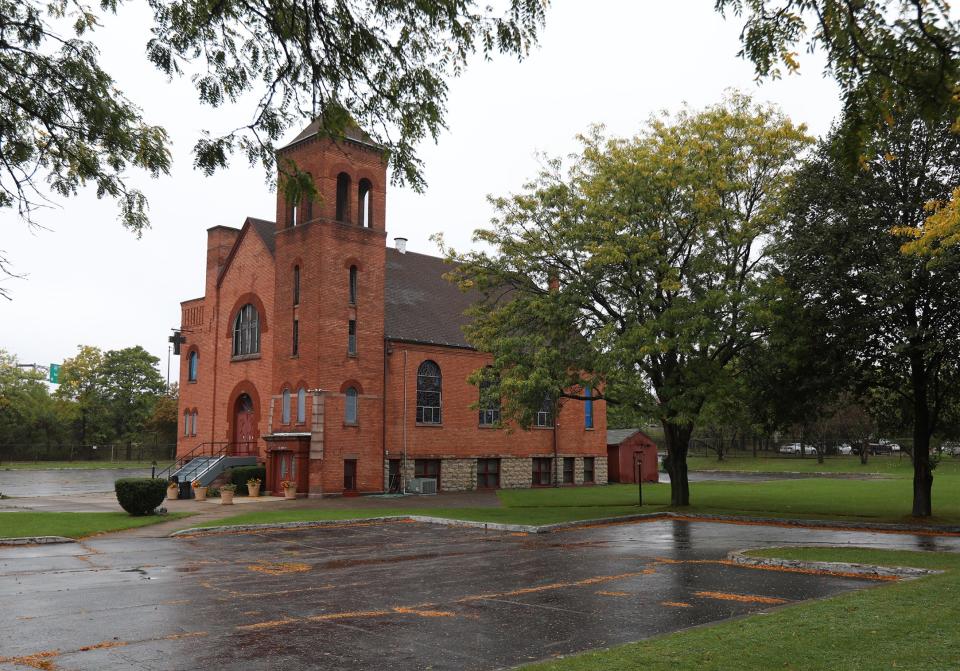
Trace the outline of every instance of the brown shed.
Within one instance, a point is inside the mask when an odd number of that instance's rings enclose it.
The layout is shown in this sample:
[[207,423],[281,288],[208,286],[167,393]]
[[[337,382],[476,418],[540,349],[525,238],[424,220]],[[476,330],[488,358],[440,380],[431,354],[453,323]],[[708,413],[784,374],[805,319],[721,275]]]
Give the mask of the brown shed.
[[654,441],[646,434],[638,429],[616,429],[607,431],[608,475],[608,482],[635,483],[638,470],[638,461],[642,466],[643,482],[659,482],[659,477],[657,459],[657,447]]

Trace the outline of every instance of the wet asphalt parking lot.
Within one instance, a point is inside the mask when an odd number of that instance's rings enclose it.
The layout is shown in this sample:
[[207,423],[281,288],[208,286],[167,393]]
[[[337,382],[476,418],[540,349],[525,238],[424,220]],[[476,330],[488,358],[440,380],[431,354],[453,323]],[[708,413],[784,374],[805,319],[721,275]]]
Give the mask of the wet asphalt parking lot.
[[729,550],[776,545],[847,544],[871,547],[959,551],[960,538],[661,520],[650,522],[584,527],[541,535],[522,535],[408,522],[350,523],[328,527],[170,539],[103,538],[78,544],[0,548],[0,602],[5,606],[0,628],[0,670],[30,668],[29,662],[48,662],[56,669],[297,669],[493,669],[626,642],[787,604],[878,585],[870,580],[746,568],[722,562]]

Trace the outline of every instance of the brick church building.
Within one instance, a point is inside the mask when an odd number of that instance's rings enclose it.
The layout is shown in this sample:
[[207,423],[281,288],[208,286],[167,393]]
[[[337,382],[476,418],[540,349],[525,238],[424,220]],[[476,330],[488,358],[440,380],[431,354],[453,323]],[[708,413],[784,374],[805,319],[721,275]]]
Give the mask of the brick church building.
[[275,223],[249,217],[239,229],[223,226],[208,228],[205,295],[182,303],[180,389],[181,426],[177,457],[212,452],[255,455],[267,468],[266,490],[278,491],[280,481],[291,480],[310,496],[398,491],[413,477],[436,478],[439,490],[602,483],[607,481],[606,415],[604,402],[567,402],[556,419],[541,411],[533,428],[508,432],[500,427],[498,407],[476,409],[478,390],[466,378],[491,359],[468,344],[462,331],[471,298],[442,277],[447,269],[442,259],[406,251],[403,238],[388,248],[385,227],[387,166],[382,151],[358,130],[337,142],[320,136],[314,123],[278,152],[278,159],[291,159],[314,179],[319,198],[292,207],[278,193]]

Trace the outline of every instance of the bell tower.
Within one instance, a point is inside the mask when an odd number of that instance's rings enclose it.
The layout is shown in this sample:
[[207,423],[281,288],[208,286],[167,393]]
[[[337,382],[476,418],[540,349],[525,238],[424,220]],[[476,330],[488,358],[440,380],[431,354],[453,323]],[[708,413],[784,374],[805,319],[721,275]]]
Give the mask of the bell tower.
[[[383,473],[382,419],[383,409],[386,170],[385,151],[357,128],[348,129],[343,137],[334,140],[322,134],[317,120],[277,153],[278,162],[292,161],[299,172],[308,174],[316,188],[317,197],[290,204],[278,188],[275,245],[276,288],[274,324],[273,433],[310,434],[309,477],[311,495],[343,492],[348,471],[362,491],[382,489]],[[284,398],[296,398],[300,389],[308,390],[305,415],[300,422],[295,408],[285,413],[280,406]]]

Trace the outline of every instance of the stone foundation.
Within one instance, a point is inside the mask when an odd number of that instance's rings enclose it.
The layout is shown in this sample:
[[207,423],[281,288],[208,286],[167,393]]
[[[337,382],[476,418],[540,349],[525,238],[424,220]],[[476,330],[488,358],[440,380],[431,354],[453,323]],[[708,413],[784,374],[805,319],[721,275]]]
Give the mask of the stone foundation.
[[[477,486],[477,458],[440,458],[440,490],[449,492],[474,490]],[[502,457],[500,461],[500,489],[527,488],[532,487],[532,457]],[[563,482],[563,456],[574,457],[574,485],[583,485],[583,456],[561,455],[553,462],[555,482]],[[595,456],[594,461],[594,483],[587,484],[607,484],[607,457]],[[408,458],[403,474],[407,482],[415,477],[415,458]],[[389,461],[384,461],[384,488],[386,491],[389,475]]]

